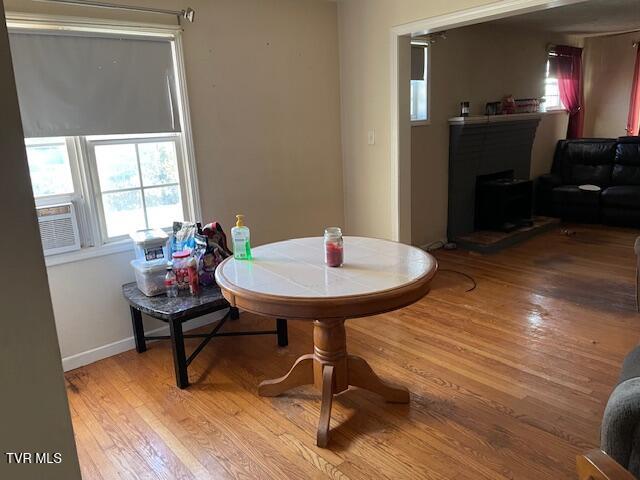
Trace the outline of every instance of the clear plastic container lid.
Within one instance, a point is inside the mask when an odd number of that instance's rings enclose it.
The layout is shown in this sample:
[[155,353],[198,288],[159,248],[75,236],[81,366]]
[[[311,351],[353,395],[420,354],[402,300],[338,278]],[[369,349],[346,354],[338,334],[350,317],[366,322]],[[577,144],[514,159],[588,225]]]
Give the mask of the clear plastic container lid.
[[136,259],[131,261],[131,266],[135,269],[142,273],[146,274],[159,272],[161,271],[165,271],[167,267],[167,263],[165,259],[161,259],[152,261],[146,261],[142,259]]
[[157,246],[162,245],[166,243],[168,239],[167,233],[160,229],[149,229],[147,230],[141,230],[130,234],[130,238],[134,241],[135,244],[143,248]]

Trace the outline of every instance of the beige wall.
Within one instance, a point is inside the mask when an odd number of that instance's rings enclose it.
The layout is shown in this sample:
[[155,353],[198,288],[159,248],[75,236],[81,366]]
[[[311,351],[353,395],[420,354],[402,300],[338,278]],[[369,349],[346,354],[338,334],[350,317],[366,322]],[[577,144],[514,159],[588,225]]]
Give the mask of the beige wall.
[[598,137],[613,138],[626,135],[626,129],[636,52],[631,43],[640,39],[639,32],[622,35],[586,38],[583,56],[584,69],[585,122],[584,131],[585,137]]
[[[429,0],[338,0],[338,11],[342,113],[342,128],[345,200],[345,224],[349,233],[386,238],[391,238],[392,234],[390,197],[391,193],[392,167],[390,160],[390,65],[391,31],[392,27],[405,23],[493,2],[493,0]],[[375,145],[367,145],[367,131],[375,130],[376,138]]]
[[[390,56],[392,28],[400,25],[471,8],[493,4],[495,0],[402,0],[338,0],[338,17],[340,41],[343,149],[345,200],[345,222],[350,233],[369,235],[390,238],[392,234],[390,195],[393,171],[390,152],[391,113],[390,108]],[[447,215],[442,206],[442,189],[446,187],[446,177],[443,177],[444,167],[440,164],[427,174],[431,178],[424,188],[429,190],[430,199],[422,207],[426,222],[438,225],[434,231],[444,232],[442,220]],[[376,144],[372,146],[367,145],[367,133],[370,129],[376,131]],[[548,5],[553,2],[541,0],[529,4]]]
[[[174,9],[193,7],[196,11],[196,23],[185,26],[183,39],[203,220],[220,220],[228,233],[237,212],[244,213],[252,232],[252,243],[259,244],[295,236],[321,235],[325,226],[344,224],[343,207],[337,24],[337,5],[325,0],[138,0],[135,4]],[[126,253],[48,268],[63,358],[131,337],[128,309],[120,294],[120,284],[134,279],[128,262],[133,255]],[[172,21],[171,17],[116,12],[107,10],[55,5],[23,0],[6,0],[6,10],[150,22]]]
[[[462,100],[471,101],[471,115],[483,115],[486,102],[500,100],[505,94],[512,94],[517,98],[536,98],[544,95],[544,82],[547,57],[546,47],[548,43],[571,44],[571,39],[541,32],[517,30],[490,24],[481,24],[448,31],[446,40],[439,41],[430,48],[431,60],[431,125],[412,127],[412,244],[425,245],[446,238],[448,192],[449,118],[459,115],[459,105]],[[537,131],[532,154],[531,175],[535,177],[549,171],[556,141],[566,136],[567,114],[561,113],[544,115]]]
[[[3,328],[0,337],[0,381],[2,385],[0,396],[0,478],[16,480],[41,478],[67,480],[79,479],[80,475],[60,360],[60,354],[47,282],[47,277],[39,237],[27,165],[4,18],[0,2],[0,109],[3,113],[0,119],[0,155],[2,159],[3,171],[0,182],[5,207],[2,212],[3,234],[0,241],[0,247],[5,254],[2,261],[3,273],[0,283]],[[40,464],[8,464],[5,452],[36,452],[61,453],[62,463],[52,465]]]
[[558,140],[566,138],[568,123],[568,113],[564,112],[554,112],[543,117],[538,127],[532,151],[532,158],[530,176],[534,179],[542,175],[550,172],[555,151]]

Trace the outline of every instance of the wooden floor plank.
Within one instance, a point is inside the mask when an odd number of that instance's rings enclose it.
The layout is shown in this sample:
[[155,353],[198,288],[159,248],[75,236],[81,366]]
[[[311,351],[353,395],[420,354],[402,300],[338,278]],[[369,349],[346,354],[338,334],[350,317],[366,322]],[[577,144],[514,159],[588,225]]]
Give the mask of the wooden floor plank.
[[[258,382],[284,374],[297,357],[312,350],[310,323],[290,321],[290,347],[278,349],[272,337],[215,338],[190,367],[191,387],[183,391],[176,389],[169,343],[155,341],[143,355],[130,351],[65,374],[84,480],[115,478],[327,478],[336,480],[425,478],[442,479],[509,479],[574,478],[574,455],[598,445],[599,420],[625,354],[636,344],[640,330],[640,316],[635,311],[635,259],[632,246],[639,231],[606,227],[569,225],[572,236],[555,229],[492,256],[460,251],[436,251],[441,269],[428,296],[408,308],[372,318],[347,321],[350,351],[367,359],[379,374],[411,389],[411,405],[388,405],[371,393],[354,388],[338,396],[334,402],[329,449],[315,447],[315,432],[319,411],[319,394],[307,386],[278,398],[257,397]],[[273,321],[244,313],[239,320],[228,323],[228,329],[272,328]]]

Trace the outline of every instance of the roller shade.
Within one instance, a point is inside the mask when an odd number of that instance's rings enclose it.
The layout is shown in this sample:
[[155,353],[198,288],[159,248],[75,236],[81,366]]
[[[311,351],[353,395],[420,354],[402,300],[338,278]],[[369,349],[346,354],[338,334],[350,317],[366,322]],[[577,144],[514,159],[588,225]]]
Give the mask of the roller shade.
[[411,45],[411,80],[424,80],[425,54],[425,46],[415,46]]
[[172,45],[168,39],[132,38],[57,32],[53,33],[12,30],[9,36],[24,132],[26,138],[41,137],[175,132],[180,130]]

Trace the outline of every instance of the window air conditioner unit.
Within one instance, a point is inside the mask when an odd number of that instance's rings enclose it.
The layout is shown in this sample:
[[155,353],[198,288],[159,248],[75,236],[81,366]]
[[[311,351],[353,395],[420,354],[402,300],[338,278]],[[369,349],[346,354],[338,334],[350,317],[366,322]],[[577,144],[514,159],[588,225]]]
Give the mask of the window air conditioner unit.
[[40,233],[44,254],[49,255],[62,253],[79,250],[81,248],[78,225],[74,207],[75,206],[71,203],[36,208],[39,223]]

